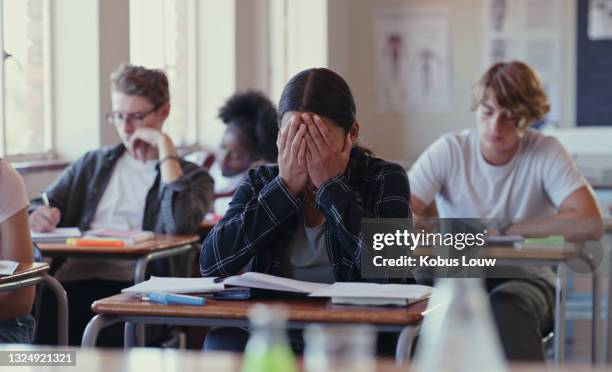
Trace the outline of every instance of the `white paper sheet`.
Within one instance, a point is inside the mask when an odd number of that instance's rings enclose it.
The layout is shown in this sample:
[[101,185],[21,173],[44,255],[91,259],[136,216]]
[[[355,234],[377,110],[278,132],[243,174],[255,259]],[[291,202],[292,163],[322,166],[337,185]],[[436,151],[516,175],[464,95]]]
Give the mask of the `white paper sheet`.
[[0,275],[4,276],[13,274],[17,268],[19,264],[18,262],[7,260],[0,260]]

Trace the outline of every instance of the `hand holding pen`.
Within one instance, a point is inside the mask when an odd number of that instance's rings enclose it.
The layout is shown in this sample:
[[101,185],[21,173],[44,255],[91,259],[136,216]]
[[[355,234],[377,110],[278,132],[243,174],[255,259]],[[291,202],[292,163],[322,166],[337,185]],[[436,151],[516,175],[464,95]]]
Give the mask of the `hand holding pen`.
[[53,231],[60,221],[61,217],[61,213],[59,209],[54,207],[51,207],[49,199],[47,194],[43,192],[41,196],[44,205],[37,207],[29,216],[29,223],[31,231],[40,232],[49,232]]

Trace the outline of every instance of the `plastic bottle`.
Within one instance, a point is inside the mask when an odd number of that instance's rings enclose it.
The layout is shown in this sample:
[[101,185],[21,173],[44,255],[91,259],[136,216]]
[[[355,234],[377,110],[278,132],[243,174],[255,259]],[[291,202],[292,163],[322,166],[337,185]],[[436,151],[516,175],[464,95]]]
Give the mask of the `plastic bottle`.
[[251,335],[245,349],[241,372],[297,372],[296,358],[289,344],[286,332],[286,312],[281,306],[270,307],[259,304],[253,307],[249,313],[249,317],[251,325]]
[[501,348],[501,343],[493,319],[486,292],[481,278],[445,278],[438,280],[428,307],[432,311],[425,317],[417,348],[415,358],[415,372],[470,372],[477,371],[498,372],[507,371],[507,364]]

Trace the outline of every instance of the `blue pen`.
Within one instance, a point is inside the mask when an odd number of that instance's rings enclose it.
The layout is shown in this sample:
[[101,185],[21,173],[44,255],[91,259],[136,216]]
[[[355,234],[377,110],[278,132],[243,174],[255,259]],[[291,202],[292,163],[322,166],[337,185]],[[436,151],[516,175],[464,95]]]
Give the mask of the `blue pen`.
[[161,304],[166,305],[182,305],[201,306],[206,304],[205,298],[201,297],[194,296],[171,294],[172,293],[151,292],[147,297],[143,297],[143,300],[147,300],[153,303]]

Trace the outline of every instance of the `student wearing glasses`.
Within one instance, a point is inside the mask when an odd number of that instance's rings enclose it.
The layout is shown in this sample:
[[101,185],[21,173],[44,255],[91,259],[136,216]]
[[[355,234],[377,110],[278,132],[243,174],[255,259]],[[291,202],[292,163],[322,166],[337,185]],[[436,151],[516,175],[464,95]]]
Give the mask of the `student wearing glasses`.
[[[50,206],[44,205],[40,197],[32,202],[29,219],[31,230],[39,232],[51,231],[57,226],[77,226],[83,231],[99,228],[108,228],[122,230],[142,229],[169,234],[188,234],[195,233],[211,203],[213,182],[205,170],[180,158],[170,137],[161,130],[170,112],[168,81],[163,71],[130,65],[122,65],[111,75],[112,112],[107,115],[108,122],[115,127],[121,140],[120,144],[89,152],[68,167],[58,179],[45,190]],[[82,259],[68,259],[59,269],[56,275],[69,293],[71,321],[70,344],[79,344],[85,324],[92,315],[89,309],[92,301],[117,293],[133,280],[134,262]]]
[[[415,215],[422,215],[434,199],[440,218],[479,218],[496,219],[496,225],[489,229],[489,234],[494,233],[537,237],[563,234],[566,239],[576,241],[600,239],[603,233],[600,213],[592,190],[560,143],[554,138],[530,129],[530,125],[542,119],[549,110],[548,98],[536,73],[526,64],[515,61],[495,64],[485,73],[476,86],[473,98],[473,107],[476,117],[476,128],[447,134],[435,141],[419,158],[409,172],[412,208]],[[550,281],[550,270],[539,268],[517,268],[517,279],[487,279],[490,301],[506,356],[515,360],[544,360],[542,337],[553,328],[554,289]]]

